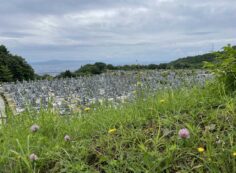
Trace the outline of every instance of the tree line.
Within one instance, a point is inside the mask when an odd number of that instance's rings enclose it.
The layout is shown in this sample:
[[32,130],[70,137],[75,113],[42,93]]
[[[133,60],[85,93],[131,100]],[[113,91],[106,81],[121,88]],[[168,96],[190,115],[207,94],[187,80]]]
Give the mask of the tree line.
[[149,70],[170,69],[202,69],[203,67],[203,63],[204,61],[213,62],[216,57],[216,53],[208,53],[203,55],[191,56],[187,57],[178,59],[174,61],[167,63],[156,64],[142,65],[137,64],[118,66],[114,66],[111,64],[106,64],[102,62],[97,62],[93,64],[88,64],[83,66],[79,69],[74,72],[72,72],[68,70],[59,74],[57,77],[60,78],[72,77],[88,75],[92,75],[104,73],[104,72],[109,71],[121,70],[125,71],[140,70]]
[[162,69],[167,69],[167,64],[162,64],[156,65],[158,64],[142,65],[137,65],[135,64],[131,65],[115,66],[111,64],[107,64],[102,62],[97,62],[93,64],[88,64],[83,66],[74,72],[67,70],[64,72],[60,73],[57,77],[59,78],[72,77],[81,76],[92,75],[96,75],[101,74],[108,71],[113,71],[120,70],[125,71],[138,70]]

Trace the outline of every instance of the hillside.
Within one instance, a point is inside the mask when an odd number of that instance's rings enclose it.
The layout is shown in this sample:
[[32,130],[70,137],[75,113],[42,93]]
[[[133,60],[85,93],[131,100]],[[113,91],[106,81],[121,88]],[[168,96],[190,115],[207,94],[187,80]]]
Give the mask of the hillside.
[[16,55],[13,55],[9,52],[5,46],[1,45],[0,46],[0,82],[7,82],[18,81],[29,80],[33,80],[35,76],[33,68],[21,57]]
[[206,54],[194,56],[189,56],[184,58],[180,58],[176,60],[169,63],[168,64],[169,67],[172,67],[176,69],[189,68],[193,68],[198,69],[203,68],[203,62],[206,61],[210,62],[214,61],[214,60],[216,56],[214,53],[208,53]]
[[[203,68],[203,63],[204,61],[213,62],[216,57],[216,54],[214,53],[207,53],[205,54],[193,56],[190,56],[182,58],[180,58],[176,60],[169,63],[167,63],[167,65],[170,69],[170,67],[176,69],[190,68],[191,69],[199,69]],[[236,46],[233,46],[234,49],[236,49]]]

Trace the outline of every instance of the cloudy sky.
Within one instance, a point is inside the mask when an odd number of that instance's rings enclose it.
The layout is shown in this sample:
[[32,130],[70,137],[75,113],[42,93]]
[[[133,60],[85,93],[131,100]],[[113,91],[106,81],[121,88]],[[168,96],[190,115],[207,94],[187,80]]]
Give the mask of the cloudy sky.
[[54,60],[85,60],[121,63],[146,62],[166,62],[181,57],[189,55],[194,55],[216,50],[229,43],[236,44],[236,0],[6,0],[0,2],[0,44],[6,45],[11,52],[22,56],[31,62]]

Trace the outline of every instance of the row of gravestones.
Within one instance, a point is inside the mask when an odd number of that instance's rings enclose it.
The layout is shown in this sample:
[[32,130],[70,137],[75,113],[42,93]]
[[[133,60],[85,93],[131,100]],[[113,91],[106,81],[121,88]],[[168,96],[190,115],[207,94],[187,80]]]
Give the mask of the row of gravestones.
[[54,108],[58,110],[63,114],[75,110],[80,106],[88,106],[95,103],[100,103],[106,100],[112,101],[117,103],[129,98],[130,99],[135,97],[134,91],[141,89],[142,90],[149,90],[152,92],[166,87],[176,88],[184,84],[188,86],[195,85],[196,83],[204,85],[206,79],[211,77],[203,71],[194,72],[187,70],[185,71],[155,71],[133,72],[127,72],[97,75],[95,76],[74,78],[62,79],[57,79],[50,81],[46,80],[40,81],[9,83],[3,84],[4,91],[14,101],[16,107],[16,111],[20,112],[24,111],[26,107],[32,107],[39,111],[41,107],[46,108],[50,105]]

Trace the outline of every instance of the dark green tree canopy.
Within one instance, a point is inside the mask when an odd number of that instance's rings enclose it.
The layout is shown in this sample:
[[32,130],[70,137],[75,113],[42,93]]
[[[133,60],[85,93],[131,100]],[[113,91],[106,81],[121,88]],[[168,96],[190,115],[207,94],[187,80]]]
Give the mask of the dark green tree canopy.
[[15,81],[32,80],[35,78],[35,74],[33,68],[21,57],[17,55],[14,55],[10,54],[6,47],[4,45],[0,45],[0,82],[10,82]]
[[61,74],[56,77],[60,78],[70,78],[75,77],[75,74],[69,70],[65,70],[67,71],[60,73]]
[[7,49],[4,45],[0,45],[0,53],[7,54],[9,53]]

